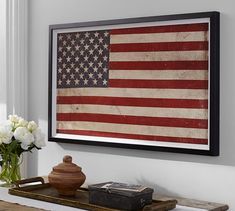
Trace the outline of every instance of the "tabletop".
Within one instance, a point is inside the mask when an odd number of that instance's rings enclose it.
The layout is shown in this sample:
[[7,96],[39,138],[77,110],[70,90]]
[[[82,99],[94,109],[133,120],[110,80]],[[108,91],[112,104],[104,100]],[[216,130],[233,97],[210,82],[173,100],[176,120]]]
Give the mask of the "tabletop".
[[[39,208],[47,210],[56,211],[77,211],[81,210],[82,211],[82,209],[75,208],[61,205],[56,204],[42,201],[26,198],[13,195],[10,195],[8,192],[8,188],[6,188],[0,187],[0,200],[6,201],[8,202],[17,203],[23,205]],[[175,209],[171,210],[174,211],[205,211],[209,209],[205,209],[198,207],[189,207],[189,205],[185,204],[187,205],[182,204],[184,205],[177,205]],[[165,197],[161,196],[155,196],[162,199]],[[226,209],[220,209],[217,211],[224,210],[228,210]],[[219,204],[217,204],[219,208],[223,205],[219,206]]]

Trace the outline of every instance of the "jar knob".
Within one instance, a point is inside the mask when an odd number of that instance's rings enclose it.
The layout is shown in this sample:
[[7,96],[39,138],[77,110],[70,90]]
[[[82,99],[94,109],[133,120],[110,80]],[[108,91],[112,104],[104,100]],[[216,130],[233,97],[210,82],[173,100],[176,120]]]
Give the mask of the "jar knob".
[[63,157],[63,162],[66,163],[72,163],[72,157],[68,155],[67,155]]

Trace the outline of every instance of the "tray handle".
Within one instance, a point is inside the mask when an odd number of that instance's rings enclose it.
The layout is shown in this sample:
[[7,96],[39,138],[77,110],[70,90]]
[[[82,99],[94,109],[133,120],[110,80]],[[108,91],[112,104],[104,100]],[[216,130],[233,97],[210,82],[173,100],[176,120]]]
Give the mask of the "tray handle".
[[41,184],[45,184],[45,182],[43,178],[41,177],[32,177],[34,178],[30,178],[16,181],[15,184],[17,188],[20,188],[21,185],[33,183],[37,182],[41,182]]
[[175,208],[177,203],[177,200],[169,200],[165,201],[159,201],[159,203],[155,205],[148,205],[143,208],[143,211],[166,211],[171,210]]

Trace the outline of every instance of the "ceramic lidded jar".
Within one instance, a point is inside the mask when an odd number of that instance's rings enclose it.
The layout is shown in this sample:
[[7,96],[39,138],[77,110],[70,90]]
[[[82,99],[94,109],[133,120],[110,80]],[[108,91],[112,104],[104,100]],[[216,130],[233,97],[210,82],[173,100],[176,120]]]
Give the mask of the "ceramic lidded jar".
[[72,157],[68,155],[65,155],[63,159],[63,163],[61,163],[53,168],[53,170],[48,176],[49,183],[50,183],[52,187],[56,188],[58,192],[60,195],[69,196],[74,196],[76,192],[76,191],[84,182],[86,178],[86,177],[81,170],[81,167],[77,166],[76,164],[72,163]]

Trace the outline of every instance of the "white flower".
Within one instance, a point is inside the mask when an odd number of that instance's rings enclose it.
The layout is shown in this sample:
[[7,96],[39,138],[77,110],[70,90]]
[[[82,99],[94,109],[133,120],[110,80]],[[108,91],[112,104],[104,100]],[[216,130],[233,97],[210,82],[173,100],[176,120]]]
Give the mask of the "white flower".
[[6,127],[10,128],[8,129],[12,131],[13,131],[14,127],[13,123],[8,120],[7,119],[5,126]]
[[20,117],[17,125],[19,127],[27,127],[28,123],[29,122],[24,119]]
[[9,115],[8,117],[11,122],[14,123],[18,123],[20,118],[19,116],[15,115]]
[[21,147],[25,150],[27,150],[30,144],[34,142],[34,136],[28,131],[26,127],[19,127],[14,131],[14,135],[15,139],[19,141],[20,143],[21,141]]
[[30,121],[28,124],[27,129],[28,127],[28,130],[32,132],[33,131],[37,129],[38,127],[38,126],[34,121]]
[[41,131],[38,126],[34,121],[29,121],[29,122],[23,118],[18,116],[19,115],[9,115],[9,117],[7,121],[7,124],[3,126],[0,125],[0,152],[2,152],[9,151],[14,153],[19,152],[21,153],[25,151],[32,150],[33,148],[37,148],[40,149],[40,148],[45,146],[45,136]]
[[34,138],[34,142],[35,146],[37,146],[39,148],[46,146],[45,141],[45,136],[38,127],[37,129],[33,131]]
[[0,126],[0,144],[4,143],[7,144],[11,143],[13,135],[13,132],[11,131],[11,127],[8,125],[4,126]]
[[30,133],[26,133],[21,142],[21,148],[25,150],[27,150],[29,147],[32,142],[33,144],[34,138],[34,136]]

